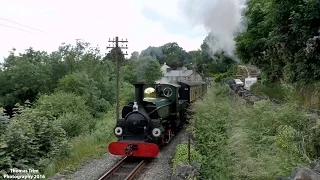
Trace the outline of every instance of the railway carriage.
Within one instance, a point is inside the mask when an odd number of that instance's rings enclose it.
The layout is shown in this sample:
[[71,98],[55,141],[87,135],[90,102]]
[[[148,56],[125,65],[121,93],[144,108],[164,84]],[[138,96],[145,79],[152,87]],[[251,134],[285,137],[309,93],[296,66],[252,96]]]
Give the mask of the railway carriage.
[[202,82],[182,81],[184,82],[178,82],[181,87],[179,91],[180,97],[180,99],[183,99],[188,101],[188,103],[192,103],[193,102],[203,95],[205,92],[206,94],[207,87],[206,83]]
[[144,157],[156,157],[159,151],[159,147],[169,143],[171,139],[178,131],[187,120],[187,116],[189,105],[204,94],[206,90],[203,83],[191,82],[180,82],[176,83],[156,84],[135,84],[135,101],[130,103],[123,107],[122,112],[122,118],[118,119],[114,131],[118,141],[109,144],[109,152],[114,155]]

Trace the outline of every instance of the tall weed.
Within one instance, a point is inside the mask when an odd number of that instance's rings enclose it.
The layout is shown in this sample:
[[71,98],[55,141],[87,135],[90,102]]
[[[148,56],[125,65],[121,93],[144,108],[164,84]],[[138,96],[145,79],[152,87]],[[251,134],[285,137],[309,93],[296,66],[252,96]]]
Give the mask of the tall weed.
[[292,103],[276,105],[267,100],[255,103],[254,106],[248,105],[240,100],[231,101],[228,97],[228,87],[216,86],[209,90],[205,98],[194,105],[194,131],[197,142],[197,147],[203,158],[203,164],[200,176],[204,179],[250,179],[254,180],[263,179],[274,179],[278,176],[288,176],[292,168],[299,166],[307,166],[307,163],[314,158],[319,157],[320,138],[319,133],[320,129],[317,123],[317,119],[311,116],[307,116],[305,112],[297,110],[296,105]]

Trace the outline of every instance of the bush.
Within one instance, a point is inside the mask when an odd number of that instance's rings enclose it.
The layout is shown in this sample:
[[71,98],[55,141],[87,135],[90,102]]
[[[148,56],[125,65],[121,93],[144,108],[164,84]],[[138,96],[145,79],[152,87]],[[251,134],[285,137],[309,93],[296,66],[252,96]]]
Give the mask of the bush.
[[49,164],[53,157],[58,157],[62,158],[69,155],[70,147],[67,141],[65,132],[60,125],[50,113],[40,111],[36,109],[26,108],[17,116],[10,119],[10,123],[8,124],[7,129],[3,135],[0,142],[1,146],[0,153],[0,169],[5,170],[1,173],[7,172],[11,168],[26,169],[31,168],[38,169],[41,171]]
[[216,82],[223,82],[221,81],[225,78],[228,78],[230,76],[229,73],[219,73],[221,74],[217,74],[213,77],[215,77],[214,80]]
[[50,95],[42,95],[35,104],[35,108],[42,112],[46,112],[50,113],[54,117],[62,124],[62,126],[67,133],[68,137],[73,137],[78,135],[82,133],[88,132],[89,128],[94,126],[95,122],[91,115],[89,113],[89,108],[86,103],[83,97],[75,95],[76,94],[70,93],[60,92],[56,92]]
[[[194,132],[197,142],[197,148],[202,156],[203,157],[202,161],[201,176],[202,179],[209,179],[214,177],[216,179],[231,179],[229,175],[227,175],[231,173],[227,167],[229,162],[228,157],[225,151],[225,146],[227,142],[227,133],[226,129],[228,120],[229,122],[230,104],[225,96],[228,94],[229,87],[225,86],[216,85],[213,89],[215,91],[208,90],[206,97],[202,101],[198,101],[195,105],[194,110],[195,113],[193,117],[194,119],[194,124],[195,128]],[[215,94],[218,93],[219,95]]]
[[93,79],[88,77],[88,75],[83,72],[77,72],[65,76],[59,80],[59,82],[55,91],[61,91],[69,93],[74,93],[80,96],[84,97],[85,101],[86,101],[86,105],[90,107],[89,112],[95,117],[99,117],[100,113],[103,112],[107,112],[111,107],[108,101],[106,101],[103,97],[102,99],[102,94],[100,90],[98,88],[96,84],[98,83],[93,80]]

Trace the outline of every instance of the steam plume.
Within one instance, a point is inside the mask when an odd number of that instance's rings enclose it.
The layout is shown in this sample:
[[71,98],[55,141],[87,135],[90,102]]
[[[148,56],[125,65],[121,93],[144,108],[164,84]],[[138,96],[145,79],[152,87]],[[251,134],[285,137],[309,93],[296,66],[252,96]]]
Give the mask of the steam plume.
[[234,57],[233,51],[235,46],[234,37],[235,33],[244,27],[241,20],[241,12],[244,1],[242,0],[180,0],[181,9],[183,13],[188,19],[189,22],[194,26],[204,26],[207,31],[208,31],[210,36],[212,36],[214,40],[212,38],[208,38],[212,40],[205,41],[210,48],[210,52],[208,52],[211,56],[220,51],[224,51],[226,55]]

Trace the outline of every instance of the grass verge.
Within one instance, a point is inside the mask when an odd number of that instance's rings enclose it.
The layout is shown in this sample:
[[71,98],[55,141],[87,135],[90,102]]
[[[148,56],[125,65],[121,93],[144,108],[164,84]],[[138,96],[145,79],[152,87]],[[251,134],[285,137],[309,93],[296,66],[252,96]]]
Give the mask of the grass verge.
[[89,134],[84,134],[70,140],[71,148],[71,156],[66,158],[60,159],[61,158],[56,159],[45,169],[44,173],[46,177],[50,177],[57,173],[57,172],[61,172],[66,169],[70,169],[75,170],[79,168],[83,163],[92,158],[97,158],[101,157],[104,153],[108,152],[108,144],[113,140],[115,140],[115,137],[113,133],[113,129],[115,125],[114,112],[110,111],[100,120],[97,122],[95,130]]
[[320,134],[319,125],[314,117],[308,117],[305,112],[297,111],[293,104],[274,105],[269,101],[264,101],[257,103],[253,106],[247,104],[241,100],[231,101],[228,97],[228,87],[216,85],[209,89],[206,97],[196,103],[194,109],[194,117],[193,132],[197,141],[197,149],[203,158],[202,160],[201,179],[246,179],[257,180],[263,179],[267,180],[275,179],[279,176],[289,176],[292,168],[299,166],[306,166],[313,159],[319,157]]
[[[181,164],[188,164],[188,145],[186,144],[180,144],[176,146],[176,152],[174,157],[172,161],[173,163],[173,171],[175,172],[177,166]],[[202,160],[202,158],[199,152],[191,145],[190,148],[190,161],[193,162],[201,162]]]
[[264,85],[258,82],[259,83],[255,83],[252,87],[251,90],[255,95],[264,96],[265,96],[271,99],[276,99],[288,102],[294,103],[301,107],[315,109],[320,109],[320,86],[319,82],[317,82],[310,84],[294,83],[296,84],[281,84],[277,83],[269,84]]

